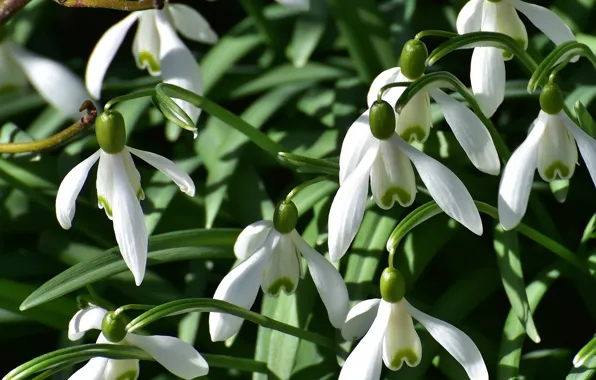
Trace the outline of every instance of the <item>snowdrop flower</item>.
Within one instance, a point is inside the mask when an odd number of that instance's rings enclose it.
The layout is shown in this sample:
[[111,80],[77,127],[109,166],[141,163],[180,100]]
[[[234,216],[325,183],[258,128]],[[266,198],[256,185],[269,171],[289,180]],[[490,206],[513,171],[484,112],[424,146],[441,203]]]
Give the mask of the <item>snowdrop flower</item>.
[[[424,142],[428,138],[432,124],[430,103],[431,96],[440,106],[446,121],[460,144],[475,167],[486,174],[498,175],[500,170],[500,161],[490,133],[480,119],[468,108],[463,104],[457,101],[438,88],[422,89],[402,109],[399,115],[396,114],[396,131],[402,139],[409,142],[414,141]],[[369,108],[377,98],[379,91],[383,86],[396,82],[411,82],[421,77],[424,73],[426,67],[425,62],[428,55],[426,47],[420,40],[410,40],[405,44],[400,57],[400,67],[389,69],[383,72],[376,77],[371,86],[367,97]],[[392,105],[396,103],[405,90],[405,87],[393,87],[383,93],[383,99]]]
[[[95,98],[99,99],[104,76],[112,60],[131,26],[138,20],[137,32],[133,42],[132,52],[139,69],[147,69],[149,73],[154,76],[161,75],[163,82],[173,84],[199,94],[203,94],[203,83],[198,63],[189,50],[176,34],[176,30],[185,37],[192,40],[211,44],[217,42],[218,37],[204,18],[190,6],[182,4],[166,4],[163,10],[147,10],[133,12],[106,31],[96,45],[89,59],[86,71],[85,80],[88,91]],[[198,120],[200,109],[179,100],[175,100],[194,121]]]
[[0,89],[24,87],[29,82],[45,100],[64,115],[77,120],[80,116],[79,108],[84,101],[90,98],[86,91],[82,82],[77,76],[64,66],[59,63],[40,56],[21,47],[8,40],[3,40],[0,44]]
[[596,185],[596,141],[575,125],[563,111],[563,96],[557,85],[549,84],[543,88],[540,98],[541,110],[537,118],[532,125],[531,130],[525,140],[512,155],[504,170],[499,189],[498,207],[500,224],[507,230],[515,228],[521,220],[526,210],[535,171],[537,170],[542,179],[549,182],[557,178],[568,179],[573,175],[578,159],[578,147],[593,181]]
[[404,298],[405,287],[403,278],[399,272],[392,268],[386,268],[381,279],[381,289],[382,299],[370,299],[357,304],[350,310],[341,335],[348,341],[364,336],[348,357],[341,370],[339,380],[379,380],[382,369],[382,361],[392,371],[400,370],[404,362],[412,368],[420,364],[422,353],[421,341],[414,327],[412,318],[416,319],[431,335],[439,343],[462,365],[471,380],[489,380],[488,372],[480,352],[474,343],[464,332],[449,324],[419,311]]
[[402,139],[395,131],[395,114],[392,106],[385,102],[375,102],[351,126],[343,142],[340,155],[340,187],[332,202],[328,222],[328,239],[330,259],[335,262],[344,255],[355,236],[363,218],[369,187],[369,177],[373,198],[378,206],[384,209],[391,209],[396,201],[403,207],[410,206],[414,201],[416,193],[416,182],[412,165],[413,163],[432,197],[445,213],[462,224],[476,234],[481,235],[483,230],[479,213],[471,196],[462,182],[444,165],[415,148]]
[[[528,44],[528,38],[525,26],[519,17],[517,11],[523,14],[552,41],[557,45],[569,41],[576,40],[570,29],[561,18],[547,8],[517,0],[470,0],[461,10],[457,19],[457,30],[459,34],[481,31],[496,32],[505,34],[516,40],[526,49]],[[492,116],[504,99],[506,75],[504,60],[513,58],[511,54],[493,47],[475,47],[472,55],[470,76],[472,89],[483,111],[487,117]]]
[[[93,329],[103,330],[96,343],[111,343],[123,345],[135,346],[143,350],[174,375],[184,379],[193,379],[197,377],[207,375],[209,367],[204,358],[190,345],[177,338],[157,335],[151,336],[145,336],[126,332],[125,324],[119,316],[100,307],[94,306],[79,311],[74,315],[69,324],[68,336],[71,341],[81,339],[86,331]],[[139,360],[133,359],[123,359],[119,360],[100,357],[95,357],[71,376],[68,380],[109,380],[128,379],[133,380],[138,378],[139,370]]]
[[[340,274],[330,262],[305,242],[295,229],[298,216],[297,208],[292,201],[282,201],[276,206],[273,221],[261,221],[251,224],[242,231],[235,244],[234,251],[237,258],[243,261],[225,276],[216,290],[213,298],[226,301],[249,310],[257,297],[259,285],[266,294],[275,296],[282,290],[287,294],[295,293],[301,273],[300,252],[305,259],[315,285],[327,310],[330,321],[337,329],[341,327],[347,314],[349,298],[346,286]],[[238,332],[243,320],[233,315],[211,312],[209,318],[210,335],[213,341],[226,340]]]
[[59,187],[56,199],[56,216],[63,229],[69,229],[75,213],[76,199],[92,166],[99,160],[97,180],[98,207],[104,209],[107,215],[113,222],[116,239],[124,260],[134,276],[136,284],[140,285],[144,276],[147,256],[148,234],[139,200],[145,199],[140,180],[140,176],[131,157],[131,153],[145,161],[161,171],[179,186],[182,192],[194,197],[195,189],[193,181],[185,172],[170,160],[153,153],[132,148],[125,145],[126,141],[124,119],[120,113],[109,110],[100,115],[96,121],[96,133],[100,149],[75,167],[66,175]]

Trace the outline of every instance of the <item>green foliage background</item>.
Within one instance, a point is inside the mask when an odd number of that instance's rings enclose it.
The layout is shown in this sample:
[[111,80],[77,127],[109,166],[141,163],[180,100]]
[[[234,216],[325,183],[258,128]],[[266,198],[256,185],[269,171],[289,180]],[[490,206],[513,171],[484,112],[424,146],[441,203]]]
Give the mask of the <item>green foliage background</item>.
[[[312,0],[310,13],[300,13],[264,0],[214,1],[186,1],[201,12],[221,37],[215,47],[186,42],[201,63],[207,97],[239,115],[293,153],[317,158],[338,156],[345,131],[366,106],[367,87],[378,73],[397,64],[402,44],[423,29],[455,30],[455,18],[465,1],[399,0]],[[568,264],[526,237],[497,233],[493,219],[483,217],[485,233],[479,238],[442,214],[416,228],[402,243],[395,260],[407,279],[409,300],[423,311],[456,325],[472,337],[481,350],[493,379],[565,379],[571,370],[573,356],[592,336],[596,328],[596,287],[593,276]],[[131,303],[158,304],[185,297],[211,297],[218,283],[234,264],[232,249],[236,233],[251,222],[272,217],[273,207],[291,188],[313,176],[294,172],[227,125],[203,112],[198,140],[165,123],[164,117],[145,99],[118,104],[127,121],[129,145],[173,158],[192,174],[198,194],[191,199],[147,165],[138,162],[147,199],[142,203],[152,235],[191,229],[214,228],[214,232],[189,233],[190,239],[170,239],[152,246],[151,251],[169,250],[164,263],[153,262],[141,287],[136,287],[128,270],[106,278],[108,269],[97,265],[93,290],[115,305]],[[63,231],[55,219],[54,199],[59,182],[71,168],[98,148],[93,133],[44,154],[35,162],[29,157],[0,158],[0,373],[5,373],[22,363],[44,353],[74,344],[66,338],[67,323],[76,310],[76,295],[87,293],[82,279],[74,291],[21,313],[18,305],[39,286],[73,265],[102,257],[115,243],[111,223],[96,206],[94,170],[80,195],[72,230]],[[335,379],[340,371],[333,351],[246,322],[232,346],[210,342],[206,314],[172,317],[151,325],[148,332],[178,335],[194,344],[200,352],[254,359],[268,364],[271,379]],[[51,1],[37,1],[12,20],[13,38],[33,50],[66,64],[82,76],[89,55],[103,31],[126,15],[120,11],[63,8]],[[595,209],[594,187],[581,161],[563,204],[557,202],[544,182],[537,181],[531,197],[544,205],[548,219],[528,212],[524,222],[596,264],[596,251],[589,237],[580,242]],[[354,243],[339,265],[353,301],[379,296],[378,278],[386,263],[385,241],[403,215],[431,199],[421,190],[409,210],[397,206],[388,212],[370,206]],[[293,296],[265,297],[260,295],[253,309],[271,317],[339,340],[308,275]],[[519,145],[539,110],[538,95],[525,92],[528,76],[515,60],[508,62],[506,100],[492,119],[511,150]],[[462,179],[475,199],[495,205],[499,180],[474,170],[437,111],[433,113],[435,128],[423,151],[442,161]],[[13,122],[35,138],[43,138],[69,124],[30,88],[0,93],[0,123]],[[511,309],[500,277],[515,265],[497,261],[495,249],[503,244],[519,254],[541,344],[530,341]],[[298,231],[322,253],[326,252],[326,229],[329,206],[337,185],[329,181],[308,188],[295,198],[301,214]],[[466,379],[461,367],[421,329],[423,360],[418,367],[383,373],[385,379]],[[132,30],[107,74],[102,100],[158,83],[155,79],[137,70],[130,52]],[[571,26],[580,41],[596,48],[594,33],[596,17],[594,0],[536,1],[558,12]],[[579,99],[588,107],[596,95],[596,77],[588,62],[582,59],[558,75],[569,107]],[[449,70],[469,85],[470,50],[461,50],[447,56],[429,70]],[[538,63],[554,46],[527,23],[531,37],[528,51]],[[141,363],[141,379],[166,379],[174,377],[154,362]],[[268,378],[232,369],[212,368],[209,379]],[[207,255],[183,249],[196,246],[220,247]],[[568,379],[587,379],[594,371],[582,370]],[[430,50],[444,39],[431,37],[426,40]],[[66,379],[73,369],[67,369],[52,378]]]

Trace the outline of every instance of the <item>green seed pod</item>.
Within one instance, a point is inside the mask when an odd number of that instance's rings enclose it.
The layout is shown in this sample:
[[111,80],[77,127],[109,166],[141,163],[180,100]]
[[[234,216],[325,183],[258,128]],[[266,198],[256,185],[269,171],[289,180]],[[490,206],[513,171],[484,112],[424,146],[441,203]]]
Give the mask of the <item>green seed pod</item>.
[[298,211],[296,205],[291,201],[287,201],[283,200],[277,204],[274,212],[273,221],[274,227],[278,232],[286,234],[292,231],[295,227],[297,223],[298,217]]
[[126,136],[125,123],[123,117],[118,111],[108,110],[99,115],[95,122],[96,130],[96,136],[99,144],[102,150],[107,153],[112,154],[120,153],[123,149],[126,143]]
[[385,140],[389,138],[395,133],[396,123],[395,111],[391,105],[384,101],[381,102],[375,101],[371,107],[370,112],[370,126],[371,132],[376,139]]
[[104,317],[102,321],[102,331],[104,335],[109,341],[113,343],[117,343],[124,339],[127,334],[126,328],[126,324],[121,316],[112,311],[108,311]]
[[540,105],[542,110],[548,114],[554,115],[559,113],[563,109],[564,103],[563,95],[560,89],[557,84],[552,83],[548,83],[543,89],[540,95]]
[[407,78],[411,80],[415,80],[421,77],[424,73],[426,69],[426,60],[428,57],[428,51],[424,43],[419,40],[410,40],[404,44],[400,58],[400,65],[402,74]]
[[394,303],[398,302],[404,298],[405,292],[405,281],[403,277],[399,271],[393,268],[386,268],[381,275],[380,286],[381,293],[383,300],[390,303]]

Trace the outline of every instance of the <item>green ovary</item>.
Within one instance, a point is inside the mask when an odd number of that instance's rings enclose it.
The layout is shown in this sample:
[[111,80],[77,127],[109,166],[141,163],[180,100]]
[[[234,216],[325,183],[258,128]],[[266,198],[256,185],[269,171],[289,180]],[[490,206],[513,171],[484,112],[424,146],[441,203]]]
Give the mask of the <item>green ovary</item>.
[[382,195],[381,200],[382,204],[388,207],[393,203],[394,196],[396,196],[400,205],[406,205],[411,203],[412,198],[412,194],[404,189],[400,187],[391,187]]
[[109,217],[112,217],[112,211],[110,206],[108,202],[105,197],[98,195],[98,201],[103,207],[106,213]]
[[416,126],[411,126],[406,128],[399,132],[400,137],[402,137],[405,141],[409,142],[416,141],[420,142],[424,142],[428,136],[424,128],[418,125],[414,125]]
[[419,360],[418,356],[413,350],[409,349],[402,349],[396,353],[393,357],[391,361],[391,368],[396,368],[396,370],[400,369],[404,360],[408,366],[413,367]]
[[116,380],[135,380],[137,375],[137,371],[132,370],[124,373],[119,376],[118,376]]
[[547,179],[550,180],[554,180],[555,178],[557,173],[558,173],[560,178],[566,178],[570,175],[570,171],[569,167],[562,162],[560,161],[556,161],[549,165],[548,167],[544,172]]
[[292,281],[292,280],[286,277],[282,277],[278,279],[277,279],[274,283],[270,285],[268,289],[268,293],[272,295],[277,295],[282,288],[284,289],[284,293],[289,294],[295,289],[295,285]]
[[[514,54],[508,51],[503,50],[502,53],[503,58],[506,60],[513,58]],[[516,38],[515,41],[525,50],[526,41],[522,39],[518,38]]]
[[160,72],[160,64],[157,62],[152,54],[146,51],[141,51],[139,54],[139,61],[142,67],[148,67],[149,72],[154,73]]

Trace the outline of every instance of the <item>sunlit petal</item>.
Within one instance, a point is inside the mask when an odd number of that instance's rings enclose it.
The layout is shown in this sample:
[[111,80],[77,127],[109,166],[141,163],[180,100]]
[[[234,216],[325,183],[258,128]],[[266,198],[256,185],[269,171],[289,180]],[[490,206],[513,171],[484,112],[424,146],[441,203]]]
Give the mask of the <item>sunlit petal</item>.
[[504,57],[501,50],[493,47],[476,47],[473,51],[471,63],[470,77],[472,90],[477,101],[484,115],[488,117],[492,116],[503,101],[505,92],[505,82],[506,78]]
[[541,31],[551,40],[558,45],[564,42],[576,40],[573,33],[567,24],[556,14],[547,8],[533,4],[518,0],[508,0],[514,5],[516,9],[522,13]]
[[[144,200],[145,196],[141,186],[141,177],[139,171],[138,171],[130,154],[123,154],[122,156],[126,173],[133,190],[139,199]],[[125,146],[124,150],[130,153],[130,148]]]
[[300,263],[298,253],[290,234],[281,234],[278,242],[274,248],[273,253],[269,258],[268,262],[265,266],[263,274],[263,280],[261,284],[263,292],[269,295],[276,296],[282,289],[285,294],[291,294],[295,292],[300,278]]
[[[382,87],[388,84],[396,82],[411,82],[401,74],[401,68],[395,67],[386,70],[380,73],[373,81],[369,88],[369,91],[367,95],[367,101],[369,109],[378,97],[378,93]],[[385,91],[382,98],[393,106],[397,101],[406,88],[401,86],[399,87],[394,87]]]
[[557,178],[564,179],[569,179],[573,174],[578,161],[578,153],[576,143],[574,138],[568,131],[560,115],[549,115],[547,118],[547,125],[542,136],[539,147],[538,156],[537,168],[540,175],[545,181],[552,181]]
[[420,338],[415,330],[411,316],[407,309],[405,298],[398,302],[390,304],[391,309],[383,344],[383,359],[386,366],[391,370],[396,371],[400,369],[404,362],[411,367],[417,366],[420,362],[422,355],[422,348]]
[[104,371],[109,360],[109,359],[101,357],[96,357],[89,360],[89,362],[72,375],[70,376],[68,380],[104,380]]
[[[502,1],[499,3],[495,3],[497,10],[497,18],[496,31],[508,35],[517,41],[524,50],[528,47],[528,37],[526,27],[518,15],[516,10],[508,1]],[[503,53],[509,59],[514,56],[510,53]]]
[[123,360],[108,360],[107,366],[105,367],[104,374],[104,379],[129,380],[136,380],[139,375],[139,360],[129,359],[125,359]]
[[104,308],[93,306],[78,311],[71,319],[69,323],[68,338],[73,341],[80,339],[84,336],[85,332],[92,329],[96,329],[100,330],[104,316],[107,312]]
[[456,24],[458,33],[462,34],[480,31],[482,19],[482,9],[484,0],[469,0],[460,11],[457,18]]
[[589,172],[593,182],[596,186],[596,141],[576,125],[564,114],[559,115],[562,119],[569,132],[574,137],[583,159]]
[[263,245],[273,226],[273,222],[263,220],[254,223],[246,227],[239,235],[234,246],[234,253],[238,259],[245,260],[263,246]]
[[364,156],[371,146],[371,145],[376,144],[376,140],[370,131],[369,116],[369,110],[367,110],[350,126],[343,141],[340,154],[340,166],[339,181],[341,186],[362,160]]
[[350,341],[364,336],[371,326],[376,317],[381,300],[382,299],[370,299],[358,303],[353,307],[349,311],[344,324],[341,330],[342,336],[344,339]]
[[160,41],[156,25],[156,18],[157,10],[147,10],[140,13],[137,29],[133,43],[132,50],[138,69],[147,69],[150,75],[156,76],[161,74],[161,69],[159,61],[160,45]]
[[170,14],[174,24],[174,26],[180,34],[189,39],[199,42],[213,44],[218,41],[218,37],[205,18],[197,11],[193,8],[185,4],[178,3],[174,4],[168,4],[167,8]]
[[377,205],[384,209],[390,209],[396,200],[402,207],[408,207],[414,202],[416,194],[416,182],[414,172],[410,160],[402,151],[389,141],[381,141],[379,145],[378,153],[371,170],[370,175],[370,180],[373,197]]

